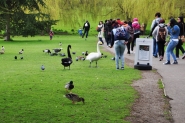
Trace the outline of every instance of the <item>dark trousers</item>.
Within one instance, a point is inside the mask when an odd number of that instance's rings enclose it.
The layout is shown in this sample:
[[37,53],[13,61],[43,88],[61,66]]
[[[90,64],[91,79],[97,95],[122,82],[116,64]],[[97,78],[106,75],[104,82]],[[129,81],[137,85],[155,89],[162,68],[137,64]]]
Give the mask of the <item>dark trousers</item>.
[[135,43],[136,43],[136,38],[139,38],[139,34],[140,36],[139,32],[138,34],[134,34],[134,38],[131,44],[131,50],[133,51]]
[[130,54],[130,46],[131,42],[128,42],[127,44],[127,48],[128,52],[126,53]]
[[183,44],[181,40],[180,39],[176,47],[176,57],[180,58],[179,57],[179,48],[184,55],[185,51],[183,47],[182,46]]
[[164,51],[165,53],[164,49],[165,45],[165,41],[159,41],[157,42],[158,48],[158,52],[159,56],[165,57],[164,56]]
[[86,34],[86,39],[88,36],[88,34],[89,30],[84,30],[84,32],[82,36],[82,39]]

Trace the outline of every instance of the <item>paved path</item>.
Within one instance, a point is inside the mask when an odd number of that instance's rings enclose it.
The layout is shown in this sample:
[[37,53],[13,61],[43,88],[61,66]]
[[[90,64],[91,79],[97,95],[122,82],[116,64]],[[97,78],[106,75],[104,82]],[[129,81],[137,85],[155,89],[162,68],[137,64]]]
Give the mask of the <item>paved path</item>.
[[[153,69],[157,69],[157,72],[162,76],[164,85],[165,85],[166,95],[173,99],[170,102],[172,109],[171,109],[174,121],[176,122],[174,123],[185,123],[185,59],[179,59],[178,62],[180,64],[176,65],[164,65],[161,63],[165,62],[165,57],[163,61],[159,61],[159,59],[153,57],[152,61],[152,65]],[[127,48],[125,51],[125,58],[129,59],[134,61],[135,57],[135,55],[133,54],[126,54],[127,52]],[[113,53],[114,53],[114,48],[111,48],[107,47],[104,43],[103,47]],[[171,61],[172,63],[172,60]]]

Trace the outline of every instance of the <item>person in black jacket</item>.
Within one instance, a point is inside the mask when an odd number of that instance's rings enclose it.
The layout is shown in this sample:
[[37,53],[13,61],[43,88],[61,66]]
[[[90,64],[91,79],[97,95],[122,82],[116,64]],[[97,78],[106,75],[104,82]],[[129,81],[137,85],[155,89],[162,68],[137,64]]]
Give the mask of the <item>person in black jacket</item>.
[[90,22],[89,24],[88,20],[84,23],[83,28],[84,32],[82,36],[82,39],[85,35],[87,39],[90,28]]
[[[176,57],[178,60],[179,56],[179,49],[180,49],[183,55],[182,58],[183,60],[185,57],[185,51],[183,47],[182,48],[183,43],[180,38],[179,41],[176,47]],[[179,36],[184,36],[185,31],[184,27],[185,29],[185,23],[184,25],[183,17],[178,17],[177,19],[178,25],[180,29],[180,33]]]
[[107,20],[105,24],[104,30],[104,34],[105,40],[107,44],[107,46],[109,46],[111,42],[111,36],[112,26],[112,22],[109,20]]

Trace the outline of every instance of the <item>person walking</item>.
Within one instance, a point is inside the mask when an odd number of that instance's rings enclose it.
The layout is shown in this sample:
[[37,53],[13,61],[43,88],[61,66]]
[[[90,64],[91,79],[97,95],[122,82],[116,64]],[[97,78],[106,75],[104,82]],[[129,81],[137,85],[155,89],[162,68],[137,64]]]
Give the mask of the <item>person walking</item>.
[[98,38],[101,43],[104,44],[103,39],[104,28],[103,21],[99,21],[99,23],[97,27],[97,30],[99,30],[98,33]]
[[138,18],[134,18],[132,24],[132,26],[134,30],[134,38],[131,44],[131,53],[134,53],[134,46],[136,42],[136,38],[139,38],[141,32],[140,31],[140,25],[138,21]]
[[170,40],[166,48],[166,62],[162,64],[166,65],[170,65],[170,55],[171,55],[174,61],[172,64],[178,64],[175,54],[173,52],[174,49],[177,45],[179,40],[178,38],[180,33],[180,29],[178,25],[177,26],[177,21],[173,18],[169,20],[171,21],[170,22],[167,27],[168,31],[168,32],[170,35]]
[[49,33],[50,39],[51,40],[52,40],[54,33],[51,29]]
[[[132,44],[134,37],[134,30],[132,26],[132,22],[130,21],[126,22],[126,21],[122,24],[126,23],[124,27],[125,27],[127,31],[130,35],[130,37],[127,44],[127,51],[128,49],[127,54],[130,54],[130,45]],[[127,25],[127,26],[126,27],[126,25]]]
[[121,68],[123,71],[124,69],[124,55],[125,47],[128,42],[129,36],[123,38],[119,38],[119,36],[117,34],[118,30],[117,32],[118,28],[125,31],[126,33],[126,29],[123,28],[125,27],[119,27],[121,26],[117,21],[116,23],[115,21],[114,26],[112,30],[112,36],[110,49],[111,48],[114,46],[115,53],[115,57],[116,69],[118,70],[120,69],[119,66],[119,58],[121,61]]
[[[155,28],[159,23],[159,22],[161,19],[161,15],[158,11],[155,15],[155,19],[152,21],[150,34],[149,37],[152,36],[152,33]],[[158,47],[155,37],[153,37],[153,55],[156,59],[158,57],[158,53],[157,55],[158,51]]]
[[159,61],[162,61],[164,57],[164,50],[166,39],[168,35],[168,31],[166,25],[165,24],[165,20],[163,19],[161,19],[158,26],[155,28],[152,34],[153,36],[156,40],[158,47]]
[[112,22],[109,20],[107,20],[107,21],[104,28],[104,32],[105,40],[107,44],[107,46],[109,46],[111,42],[111,36],[112,26]]
[[84,33],[83,33],[82,37],[83,39],[85,35],[86,36],[85,41],[88,37],[88,36],[90,28],[90,24],[87,19],[83,26]]
[[[180,32],[179,36],[180,37],[184,36],[185,32],[185,25],[183,19],[183,17],[178,17],[177,19],[178,25],[180,29]],[[179,51],[180,49],[183,55],[182,58],[183,60],[185,57],[185,51],[183,47],[182,48],[183,43],[181,39],[179,37],[179,42],[178,43],[176,47],[176,57],[178,60],[179,56]]]

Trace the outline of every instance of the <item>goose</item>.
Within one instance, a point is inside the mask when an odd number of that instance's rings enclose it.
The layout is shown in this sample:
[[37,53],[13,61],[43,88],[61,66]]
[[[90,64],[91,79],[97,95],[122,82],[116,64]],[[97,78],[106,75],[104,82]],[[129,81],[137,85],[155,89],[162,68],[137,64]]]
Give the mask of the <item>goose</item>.
[[75,104],[75,102],[79,102],[82,101],[84,105],[85,103],[85,102],[84,98],[80,97],[76,94],[73,94],[69,93],[71,94],[66,94],[65,97],[72,101],[73,104]]
[[93,52],[89,53],[85,60],[89,60],[90,62],[90,66],[88,67],[91,67],[91,62],[96,61],[96,68],[97,66],[97,62],[101,57],[101,53],[99,49],[99,44],[97,42],[97,52]]
[[23,56],[21,56],[20,58],[22,61],[23,57]]
[[62,58],[61,61],[63,63],[61,63],[64,67],[65,70],[65,67],[69,67],[70,70],[70,66],[72,63],[72,59],[70,51],[71,47],[71,45],[68,45],[67,49],[68,57],[69,58]]
[[22,48],[19,52],[19,54],[23,54],[23,50],[24,51]]
[[74,88],[73,81],[71,81],[65,85],[66,92],[67,91],[69,91],[70,89],[70,91]]
[[51,54],[51,51],[49,49],[45,49],[45,50],[42,51],[49,54]]
[[56,53],[60,52],[63,48],[56,48],[52,50],[55,52]]
[[3,45],[1,49],[3,52],[5,49],[5,47]]
[[0,54],[4,54],[4,50],[2,50],[1,52],[0,50]]

